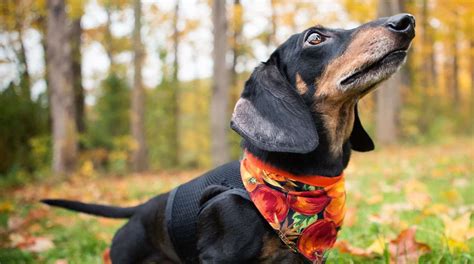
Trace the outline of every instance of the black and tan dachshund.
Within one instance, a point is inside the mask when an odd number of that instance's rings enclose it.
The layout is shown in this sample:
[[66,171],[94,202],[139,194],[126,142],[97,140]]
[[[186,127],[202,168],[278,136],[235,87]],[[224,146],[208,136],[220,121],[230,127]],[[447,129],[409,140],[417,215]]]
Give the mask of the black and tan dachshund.
[[[357,104],[360,99],[397,71],[404,62],[411,42],[415,34],[415,18],[408,14],[400,14],[391,17],[381,18],[350,30],[330,29],[320,26],[312,27],[292,36],[272,53],[269,59],[256,68],[246,83],[242,94],[235,107],[230,126],[243,138],[242,148],[266,164],[295,175],[322,175],[329,178],[340,175],[349,162],[351,150],[369,151],[375,148],[372,141],[361,125],[357,111]],[[99,216],[130,219],[116,234],[109,251],[113,263],[301,263],[309,262],[306,258],[288,248],[265,220],[243,190],[240,176],[239,161],[234,161],[180,186],[169,193],[161,194],[138,206],[126,208],[89,204],[64,200],[42,200],[47,204]],[[220,195],[229,191],[228,195]]]

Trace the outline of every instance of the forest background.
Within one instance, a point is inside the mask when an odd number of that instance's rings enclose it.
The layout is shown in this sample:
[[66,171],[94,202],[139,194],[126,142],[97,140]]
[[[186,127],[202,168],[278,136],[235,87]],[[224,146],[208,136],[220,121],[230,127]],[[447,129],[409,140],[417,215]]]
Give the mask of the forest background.
[[[200,172],[240,156],[239,137],[229,129],[230,114],[246,79],[259,62],[265,61],[274,49],[291,35],[315,24],[341,28],[350,28],[379,17],[407,11],[416,17],[416,35],[405,66],[393,77],[360,103],[361,120],[375,140],[377,151],[373,154],[355,156],[355,165],[348,171],[365,172],[389,186],[395,173],[403,174],[403,186],[397,186],[410,199],[410,195],[424,193],[413,200],[425,201],[407,210],[416,213],[441,204],[454,210],[445,216],[451,221],[464,221],[463,240],[440,245],[451,258],[472,260],[472,227],[471,218],[473,199],[467,192],[472,188],[474,77],[474,0],[337,0],[309,1],[181,0],[171,1],[105,0],[2,0],[0,7],[0,189],[0,219],[1,263],[3,255],[45,260],[49,258],[25,249],[47,233],[47,228],[20,234],[10,225],[15,216],[25,220],[37,211],[47,210],[32,204],[43,195],[71,196],[78,199],[96,198],[108,202],[116,201],[104,188],[105,182],[118,186],[139,180],[136,187],[122,189],[121,201],[131,203],[170,188],[195,176]],[[373,230],[359,244],[369,256],[385,251],[374,250],[380,230]],[[358,212],[360,219],[369,218],[388,197],[375,193],[365,201],[374,211]],[[70,191],[82,184],[92,184],[100,190],[92,196]],[[417,224],[409,216],[407,224],[388,229],[390,233],[402,235],[404,230]],[[352,185],[364,184],[367,179],[361,176]],[[390,240],[387,234],[384,249],[390,251]],[[69,256],[63,251],[58,252],[53,259]],[[105,246],[99,245],[83,252],[93,252]],[[440,191],[441,186],[457,186],[461,187]],[[380,167],[389,164],[389,173]],[[106,241],[102,236],[91,241]],[[352,233],[347,235],[348,240],[355,239]],[[370,162],[379,163],[374,170]],[[60,238],[45,239],[52,243]],[[20,236],[19,243],[11,234]],[[346,249],[355,256],[354,248]],[[446,223],[440,232],[447,232]],[[431,250],[437,246],[426,244]]]

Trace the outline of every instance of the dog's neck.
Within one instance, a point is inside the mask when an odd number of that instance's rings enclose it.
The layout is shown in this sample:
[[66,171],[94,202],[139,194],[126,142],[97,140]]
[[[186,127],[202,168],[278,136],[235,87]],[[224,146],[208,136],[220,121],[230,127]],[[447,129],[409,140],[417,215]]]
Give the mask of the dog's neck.
[[258,148],[247,141],[243,140],[242,147],[264,162],[293,174],[298,175],[318,175],[331,177],[340,175],[348,164],[350,157],[351,150],[349,141],[342,144],[342,152],[336,156],[328,154],[331,150],[328,137],[324,132],[319,135],[319,145],[314,151],[304,154],[289,153],[269,152]]

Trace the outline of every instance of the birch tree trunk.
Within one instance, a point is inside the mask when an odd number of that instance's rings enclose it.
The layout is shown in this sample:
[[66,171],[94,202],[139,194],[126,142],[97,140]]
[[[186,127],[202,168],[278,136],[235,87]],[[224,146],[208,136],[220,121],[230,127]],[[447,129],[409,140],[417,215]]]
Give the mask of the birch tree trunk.
[[145,107],[144,88],[142,82],[142,69],[144,54],[141,36],[141,0],[134,0],[133,4],[135,21],[134,22],[133,40],[134,60],[134,72],[132,96],[131,109],[131,126],[132,136],[134,140],[134,147],[132,151],[132,171],[139,172],[145,171],[148,167],[147,152],[144,127],[144,113]]
[[[400,105],[401,105],[400,91],[402,79],[401,72],[397,72],[388,80],[383,83],[376,91],[376,137],[378,142],[382,144],[392,144],[396,142],[398,138]],[[401,12],[400,2],[396,0],[379,0],[379,4],[377,12],[379,17],[387,17]]]
[[75,105],[73,88],[71,51],[66,13],[64,0],[47,0],[47,51],[47,63],[48,83],[51,93],[51,97],[50,106],[52,121],[53,153],[52,168],[55,174],[69,174],[74,170],[77,158],[77,136],[75,118]]
[[229,122],[227,113],[228,101],[229,79],[228,75],[229,73],[226,62],[227,46],[227,25],[225,1],[218,0],[214,0],[212,8],[212,16],[214,28],[213,32],[214,38],[214,43],[213,58],[214,62],[213,69],[213,77],[212,94],[210,110],[211,124],[211,148],[212,162],[214,166],[220,165],[229,161],[229,150],[227,133],[229,125]]

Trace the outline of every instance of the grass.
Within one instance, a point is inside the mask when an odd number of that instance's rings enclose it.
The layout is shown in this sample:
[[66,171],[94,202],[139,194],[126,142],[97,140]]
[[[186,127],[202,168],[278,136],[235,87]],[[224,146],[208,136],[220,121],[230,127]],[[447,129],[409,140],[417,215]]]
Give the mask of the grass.
[[[357,252],[342,253],[337,249],[332,250],[327,263],[387,263],[400,260],[395,258],[388,245],[405,229],[416,227],[416,241],[429,247],[429,251],[420,255],[419,263],[474,263],[474,228],[473,224],[474,196],[473,166],[474,146],[472,138],[457,138],[438,145],[408,146],[403,145],[378,149],[371,153],[354,153],[346,174],[348,214],[337,241],[345,241],[352,246],[370,253],[371,257],[363,257]],[[200,174],[203,171],[184,171],[117,177],[100,175],[93,173],[77,176],[62,182],[40,182],[22,187],[3,190],[0,195],[0,263],[101,263],[102,254],[109,244],[114,233],[124,222],[119,220],[103,219],[46,207],[36,202],[43,197],[59,197],[112,204],[131,205],[144,201],[158,193],[166,191]],[[52,241],[54,245],[32,252],[26,249],[37,237]]]

